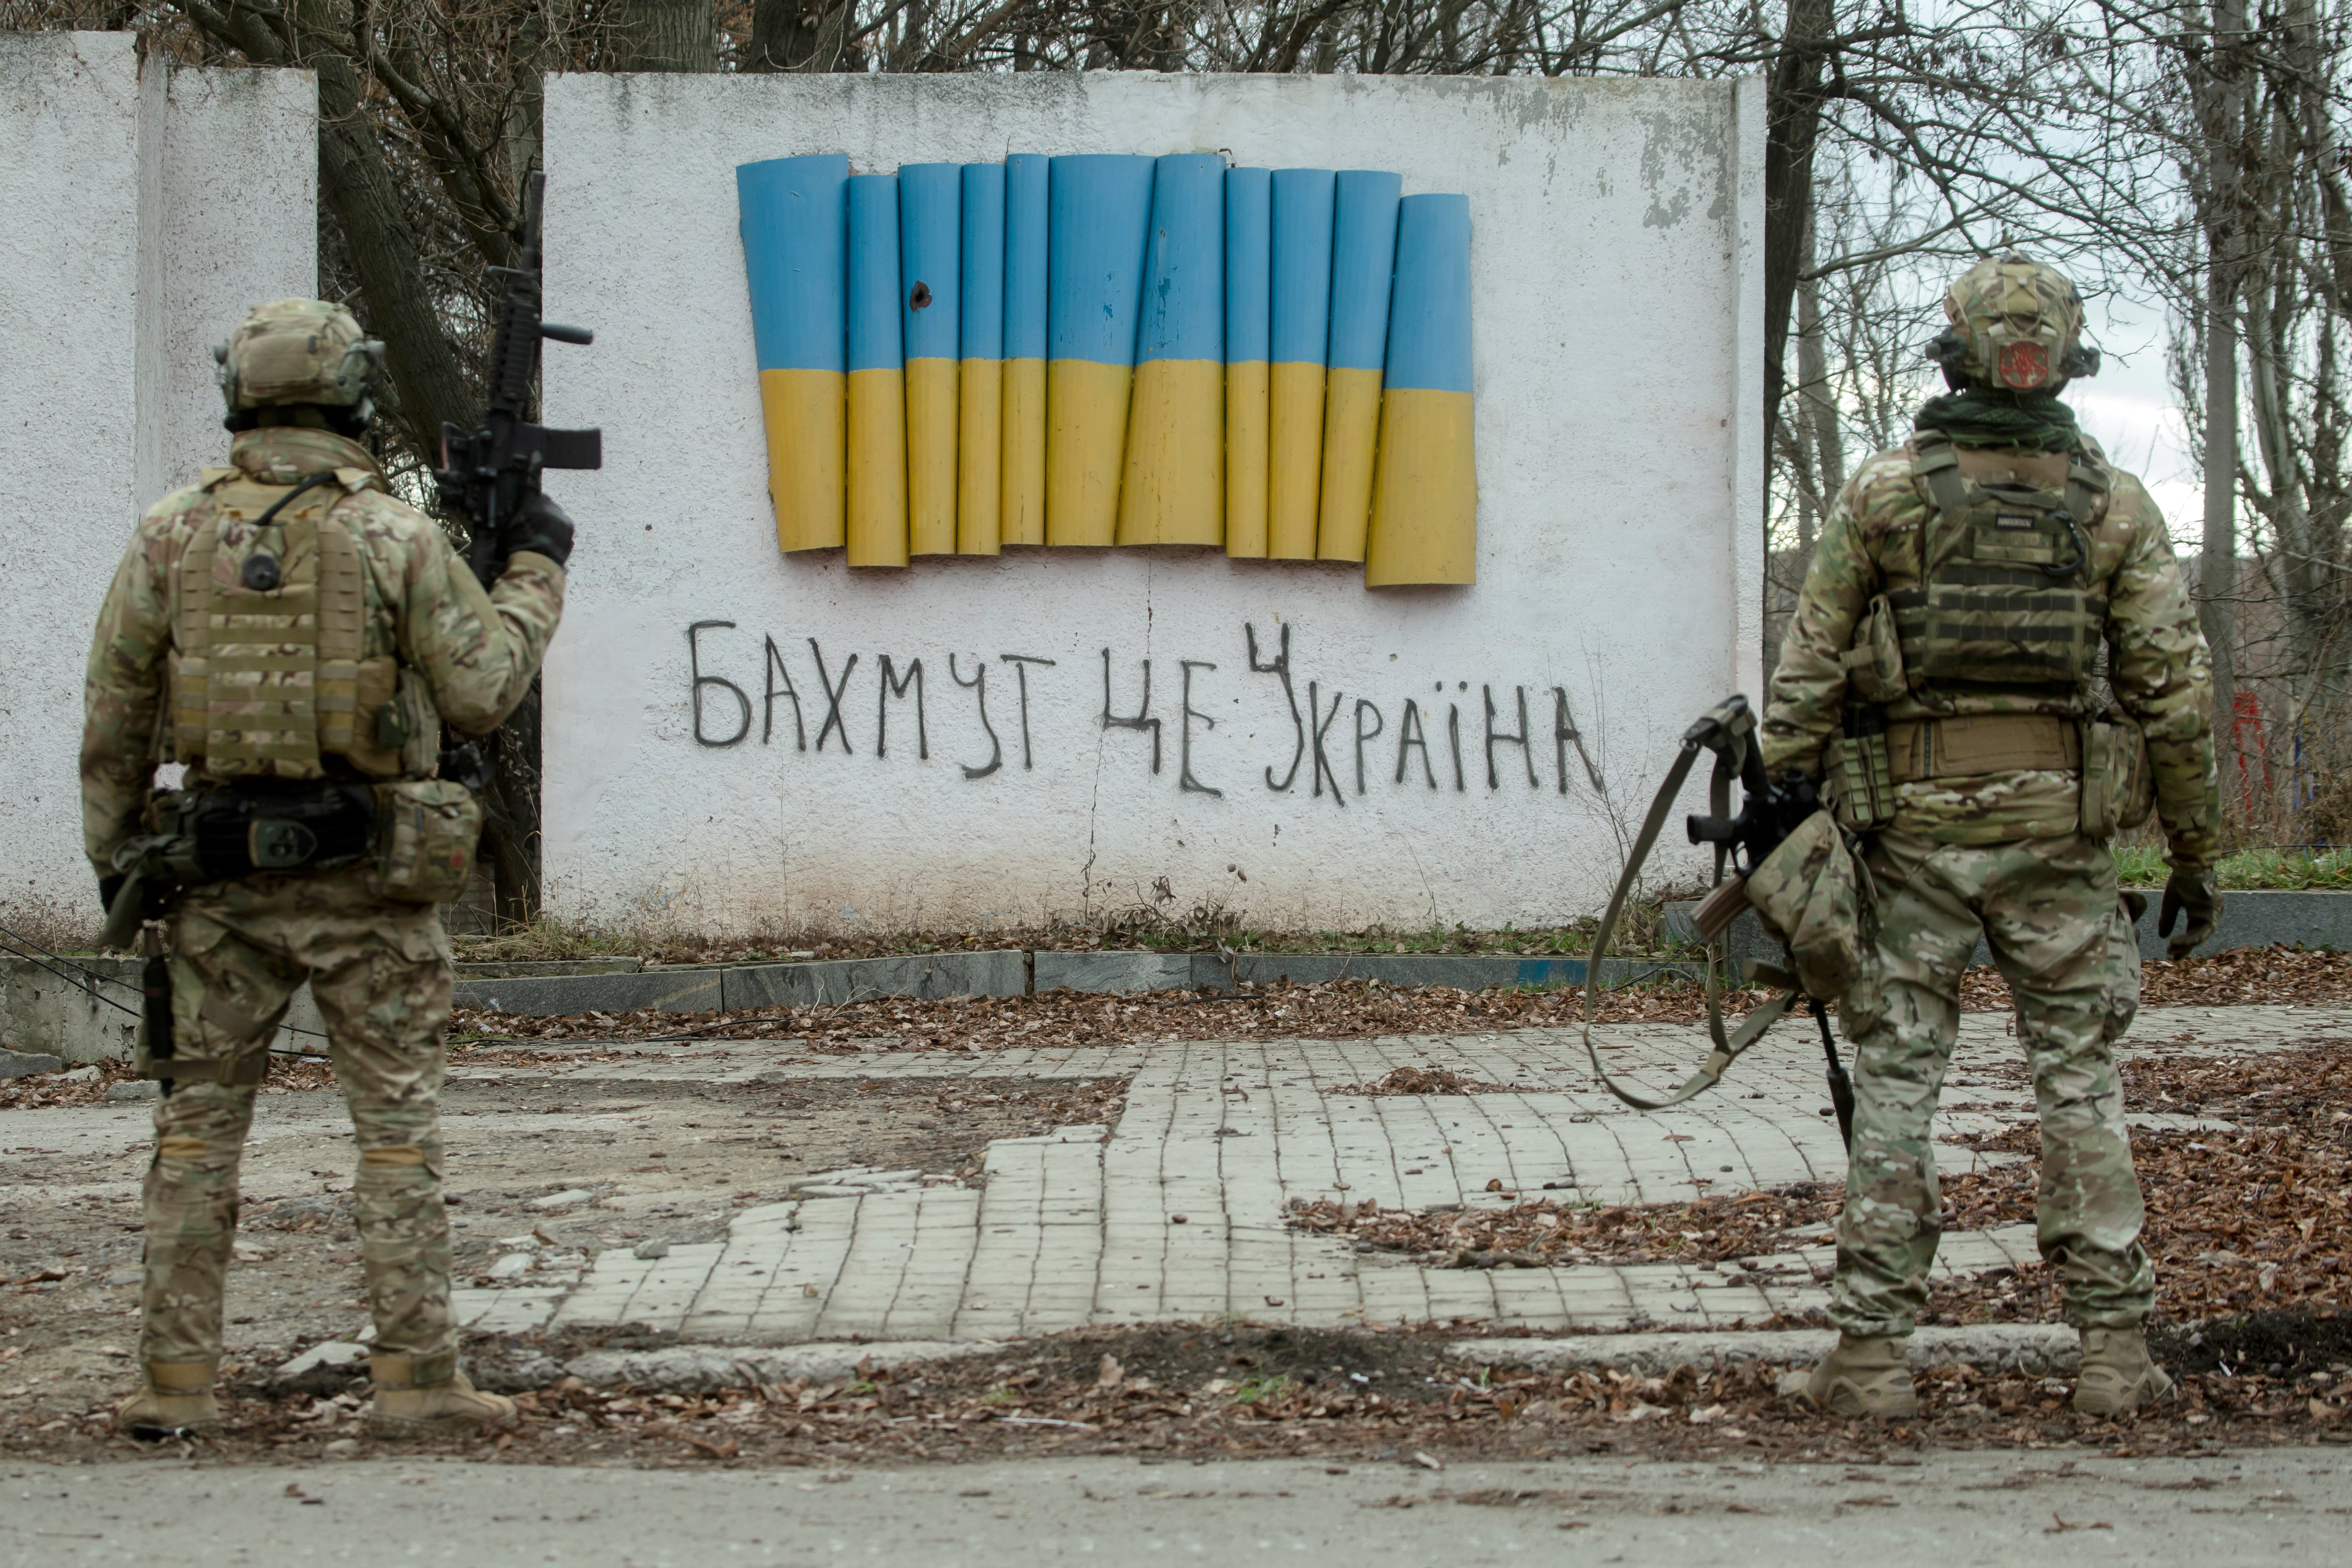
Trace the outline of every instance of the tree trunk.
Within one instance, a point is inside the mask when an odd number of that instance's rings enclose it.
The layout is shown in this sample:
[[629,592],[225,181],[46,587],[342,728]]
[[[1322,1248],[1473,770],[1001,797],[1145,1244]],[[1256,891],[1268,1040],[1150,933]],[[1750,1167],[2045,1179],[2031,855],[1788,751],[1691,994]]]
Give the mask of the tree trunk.
[[522,702],[491,738],[489,752],[496,767],[486,797],[486,828],[482,847],[493,889],[494,932],[528,926],[535,917],[541,902],[540,857],[541,685],[535,679]]
[[756,0],[752,11],[752,35],[743,68],[752,72],[782,72],[803,68],[816,51],[818,32],[826,15],[821,0]]
[[2212,658],[2214,676],[2213,722],[2217,758],[2227,770],[2234,753],[2237,552],[2239,273],[2241,181],[2237,173],[2245,117],[2243,72],[2236,63],[2244,26],[2244,0],[2215,0],[2206,72],[2197,85],[2204,137],[2208,274],[2204,371],[2205,396],[2203,521],[2198,595],[2200,619]]
[[610,31],[602,55],[607,69],[616,72],[708,72],[717,69],[716,28],[713,0],[623,0],[607,13]]
[[[1832,504],[1845,477],[1838,404],[1830,382],[1818,279],[1807,276],[1798,282],[1796,302],[1800,391],[1811,462],[1803,478],[1823,518]],[[1818,264],[1814,214],[1809,212],[1805,230],[1805,270]]]
[[1807,230],[1812,205],[1813,158],[1820,130],[1829,40],[1834,26],[1834,0],[1790,0],[1779,53],[1767,77],[1763,261],[1764,363],[1763,437],[1769,444],[1786,384],[1785,358],[1798,278],[1806,266]]
[[[390,412],[410,450],[426,458],[437,453],[442,422],[471,423],[473,395],[457,353],[444,331],[400,192],[362,102],[358,73],[343,45],[343,28],[324,0],[299,0],[292,16],[302,44],[299,61],[317,73],[320,187],[345,238],[360,283],[368,326],[384,342]],[[267,30],[250,26],[237,45],[263,64],[295,64]],[[269,50],[264,55],[251,46],[257,40]]]

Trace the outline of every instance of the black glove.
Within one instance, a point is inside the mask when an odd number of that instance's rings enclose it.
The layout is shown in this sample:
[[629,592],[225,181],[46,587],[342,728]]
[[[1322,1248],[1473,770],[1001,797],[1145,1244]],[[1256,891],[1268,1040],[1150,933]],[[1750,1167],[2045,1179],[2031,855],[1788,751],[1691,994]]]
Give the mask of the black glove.
[[566,563],[573,546],[574,531],[572,523],[559,505],[541,492],[528,493],[517,513],[501,527],[497,539],[501,565],[516,552],[526,551],[550,558],[560,565]]
[[100,875],[98,882],[102,911],[110,912],[118,895],[127,880],[126,874],[118,872]]
[[[2214,935],[2223,900],[2214,887],[2210,869],[2175,867],[2164,891],[2159,910],[2158,935],[2168,938],[2168,953],[2175,961],[2185,957]],[[2185,915],[2185,924],[2179,935],[2172,935],[2176,921]]]

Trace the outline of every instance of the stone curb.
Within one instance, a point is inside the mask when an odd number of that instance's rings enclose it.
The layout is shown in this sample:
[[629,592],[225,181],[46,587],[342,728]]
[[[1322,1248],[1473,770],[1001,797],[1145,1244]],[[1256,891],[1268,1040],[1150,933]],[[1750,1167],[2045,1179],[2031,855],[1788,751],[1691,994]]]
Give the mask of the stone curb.
[[[1453,1341],[1448,1351],[1469,1360],[1529,1366],[1537,1371],[1612,1370],[1660,1377],[1683,1365],[1717,1366],[1752,1362],[1804,1367],[1822,1359],[1836,1342],[1830,1330],[1798,1331],[1643,1333],[1540,1339],[1486,1338]],[[1966,1327],[1921,1327],[1907,1341],[1907,1360],[1918,1370],[1962,1361],[1983,1370],[2038,1375],[2068,1375],[2079,1367],[2080,1347],[2077,1331],[2062,1325],[1991,1324]]]
[[0,1048],[0,1079],[52,1073],[60,1070],[64,1065],[61,1057],[45,1053],[26,1053]]
[[[1167,989],[1225,991],[1239,982],[1318,984],[1346,978],[1403,987],[1440,984],[1473,990],[1511,986],[1571,986],[1583,984],[1588,962],[1573,957],[1378,954],[1240,954],[1229,960],[1215,952],[1058,952],[1015,949],[853,960],[643,968],[635,958],[456,965],[455,1000],[458,1005],[539,1016],[649,1010],[682,1013],[842,1003],[885,996],[923,999],[1018,995],[1063,988],[1088,994],[1126,994]],[[0,955],[0,1047],[47,1046],[66,1063],[128,1057],[135,1015],[108,1002],[137,1007],[140,960],[73,958],[92,981],[63,978],[22,959]],[[297,990],[275,1047],[318,1049],[322,1024],[307,985]],[[1703,979],[1701,965],[1679,961],[1611,959],[1603,964],[1603,982],[1612,987],[1666,973]]]
[[[2203,956],[2240,949],[2278,945],[2352,952],[2352,893],[2312,890],[2224,889],[2222,911],[2214,938],[2197,950]],[[1784,963],[1780,945],[1767,937],[1752,910],[1744,912],[1732,924],[1726,948],[1727,958],[1736,966],[1753,962]],[[2148,893],[2148,909],[2137,924],[2137,936],[2143,961],[2166,957],[2166,941],[2156,932],[2161,901],[2158,889],[2137,889]],[[1663,930],[1673,941],[1695,942],[1698,938],[1693,918],[1696,901],[1675,901],[1664,906]],[[1981,938],[1969,963],[1980,965],[1991,963],[1989,951]]]
[[563,1364],[562,1371],[594,1386],[627,1385],[666,1393],[698,1393],[756,1383],[832,1380],[852,1376],[862,1361],[891,1367],[989,1353],[1003,1349],[1000,1342],[911,1341],[863,1343],[823,1342],[780,1348],[684,1345],[643,1352],[600,1351],[585,1353]]

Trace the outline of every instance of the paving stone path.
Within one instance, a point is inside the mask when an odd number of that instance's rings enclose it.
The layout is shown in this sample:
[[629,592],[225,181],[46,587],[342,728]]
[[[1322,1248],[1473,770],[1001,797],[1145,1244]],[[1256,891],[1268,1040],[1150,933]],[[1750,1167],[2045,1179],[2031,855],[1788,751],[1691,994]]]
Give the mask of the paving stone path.
[[[580,1081],[789,1081],[798,1079],[1133,1078],[1118,1130],[1080,1126],[990,1144],[977,1188],[916,1172],[835,1172],[799,1183],[794,1200],[743,1211],[722,1241],[675,1247],[656,1258],[608,1250],[575,1285],[459,1291],[461,1313],[479,1331],[643,1324],[694,1340],[759,1345],[846,1339],[995,1339],[1100,1324],[1235,1318],[1325,1327],[1458,1322],[1558,1331],[1658,1325],[1727,1329],[1822,1304],[1829,1240],[1744,1267],[1665,1264],[1495,1269],[1434,1269],[1285,1225],[1293,1200],[1376,1198],[1382,1206],[1504,1205],[1524,1194],[1603,1204],[1656,1203],[1811,1181],[1843,1181],[1844,1154],[1826,1106],[1817,1040],[1791,1023],[1744,1058],[1720,1089],[1669,1113],[1635,1114],[1595,1087],[1576,1033],[1563,1029],[1346,1041],[1187,1042],[1139,1047],[813,1057],[794,1043],[648,1045],[611,1059],[527,1068],[466,1068],[452,1076]],[[2232,1054],[2352,1037],[2352,1008],[2154,1008],[2142,1014],[2126,1047]],[[2000,1131],[2032,1111],[2006,1014],[1965,1017],[1938,1134]],[[1704,1057],[1705,1032],[1686,1026],[1606,1026],[1595,1033],[1615,1072],[1661,1087],[1679,1080]],[[2035,1258],[2031,1226],[1947,1236],[1937,1268],[1970,1273]],[[1496,1087],[1475,1095],[1367,1096],[1359,1090],[1398,1067],[1436,1065]],[[1947,1148],[1947,1171],[2005,1159]],[[2143,1126],[2213,1126],[2184,1117],[2147,1116]]]

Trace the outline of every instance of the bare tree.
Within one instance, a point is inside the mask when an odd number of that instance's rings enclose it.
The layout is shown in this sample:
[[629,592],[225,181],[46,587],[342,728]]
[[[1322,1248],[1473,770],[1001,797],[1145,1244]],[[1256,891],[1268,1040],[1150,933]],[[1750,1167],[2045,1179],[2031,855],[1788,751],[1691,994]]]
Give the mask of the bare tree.
[[[442,421],[468,417],[487,346],[487,269],[511,258],[518,181],[539,155],[542,74],[562,70],[932,71],[1131,69],[1761,78],[1766,97],[1764,307],[1770,641],[1849,458],[1901,441],[1927,380],[1916,350],[1937,324],[1936,299],[1948,275],[2004,247],[2026,246],[2085,285],[2165,303],[2179,325],[2172,363],[2208,473],[2199,605],[2225,676],[2216,720],[2232,721],[2231,691],[2250,682],[2277,692],[2307,754],[2347,729],[2342,326],[2352,294],[2352,215],[2334,121],[2342,111],[2343,16],[2309,0],[2274,0],[2258,19],[2238,0],[1953,0],[1924,11],[1896,0],[0,0],[0,26],[133,27],[181,59],[310,67],[320,79],[321,279],[392,345],[383,458],[413,495]],[[526,914],[535,902],[535,799],[493,799],[500,910]],[[503,741],[519,775],[535,776],[535,709]]]

